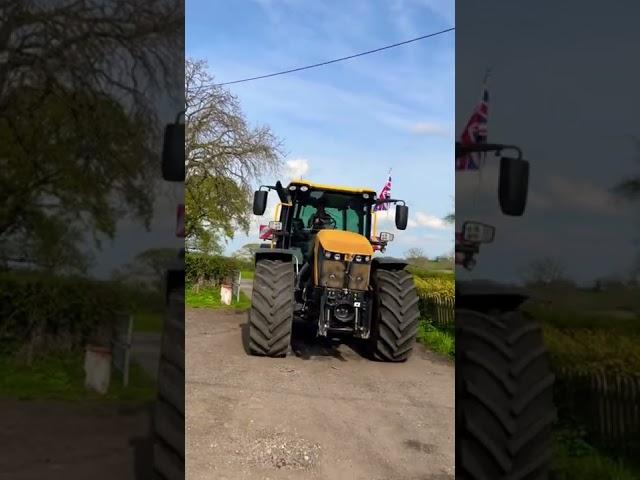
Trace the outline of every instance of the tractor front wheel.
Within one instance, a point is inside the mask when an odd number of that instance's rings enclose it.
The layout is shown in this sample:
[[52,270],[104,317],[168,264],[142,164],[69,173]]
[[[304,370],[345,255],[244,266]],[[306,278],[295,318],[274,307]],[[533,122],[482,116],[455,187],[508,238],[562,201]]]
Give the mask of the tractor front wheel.
[[551,427],[555,417],[552,388],[554,381],[539,324],[521,312],[515,311],[493,315],[459,308],[456,312],[456,456],[456,477],[469,480],[490,479],[519,479],[542,480],[547,478],[551,455]]
[[370,352],[374,359],[389,362],[402,362],[408,359],[414,347],[419,321],[419,301],[412,275],[405,270],[392,270],[376,269],[372,274],[372,281],[375,295],[370,342]]
[[272,357],[285,357],[289,349],[293,319],[294,307],[294,272],[292,262],[280,260],[261,260],[257,262],[254,275],[251,310],[249,316],[249,350],[254,355]]

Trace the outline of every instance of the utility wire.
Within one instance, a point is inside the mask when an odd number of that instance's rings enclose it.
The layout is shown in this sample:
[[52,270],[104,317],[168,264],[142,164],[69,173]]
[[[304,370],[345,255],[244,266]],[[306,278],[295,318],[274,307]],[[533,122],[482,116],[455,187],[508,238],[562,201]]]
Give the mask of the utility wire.
[[367,51],[348,56],[335,59],[311,65],[291,69],[270,74],[231,81],[222,83],[212,84],[208,86],[222,86],[253,81],[305,70],[343,61],[393,48],[421,40],[443,34],[455,30],[455,26],[447,29],[432,33],[408,40]]

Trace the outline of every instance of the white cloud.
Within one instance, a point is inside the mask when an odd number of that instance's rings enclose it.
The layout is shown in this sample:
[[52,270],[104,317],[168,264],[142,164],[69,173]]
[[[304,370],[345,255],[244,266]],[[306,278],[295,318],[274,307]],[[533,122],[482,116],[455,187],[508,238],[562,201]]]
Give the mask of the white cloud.
[[286,174],[289,179],[300,179],[304,177],[308,173],[310,168],[308,160],[304,159],[293,159],[286,162],[287,167],[286,170]]
[[415,215],[415,221],[419,226],[426,227],[439,230],[446,229],[448,225],[444,222],[442,218],[437,217],[423,212],[417,212]]
[[598,186],[583,181],[570,179],[563,177],[553,177],[550,182],[550,193],[558,199],[558,204],[562,204],[579,209],[585,210],[590,212],[608,214],[617,212],[612,195],[606,190]]
[[[445,230],[450,226],[442,218],[420,211],[413,213],[410,210],[407,226],[410,228],[427,228],[437,230]],[[383,228],[392,229],[389,231],[397,231],[395,228],[395,207],[393,207],[387,212],[378,213],[378,229]]]
[[410,126],[411,132],[418,135],[439,136],[448,136],[450,133],[448,129],[443,125],[438,123],[432,122],[419,122]]

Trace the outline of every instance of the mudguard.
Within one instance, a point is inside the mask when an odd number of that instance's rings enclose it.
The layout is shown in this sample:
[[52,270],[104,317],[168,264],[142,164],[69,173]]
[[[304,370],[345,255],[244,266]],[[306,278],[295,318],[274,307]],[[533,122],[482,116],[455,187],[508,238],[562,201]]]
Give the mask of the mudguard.
[[399,270],[403,269],[408,266],[408,262],[402,259],[391,257],[374,257],[372,261],[372,266],[375,268],[383,268],[388,269]]
[[484,311],[494,309],[505,311],[513,310],[517,308],[524,302],[530,298],[530,294],[526,289],[513,285],[505,284],[489,280],[472,280],[468,281],[456,281],[455,287],[456,301],[456,308],[465,308]]
[[290,260],[297,259],[298,264],[301,265],[303,262],[303,258],[301,250],[297,249],[268,248],[267,248],[262,248],[255,252],[255,261],[257,262],[263,259],[281,259]]

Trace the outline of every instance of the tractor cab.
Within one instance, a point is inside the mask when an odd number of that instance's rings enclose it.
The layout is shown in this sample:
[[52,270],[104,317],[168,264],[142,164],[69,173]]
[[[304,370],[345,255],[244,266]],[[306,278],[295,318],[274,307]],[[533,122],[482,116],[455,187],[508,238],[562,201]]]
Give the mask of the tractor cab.
[[[414,288],[406,298],[400,291],[414,286],[402,260],[385,257],[373,257],[376,250],[383,252],[394,235],[388,232],[376,232],[375,207],[381,204],[396,204],[395,223],[398,230],[406,230],[408,219],[408,208],[401,199],[379,199],[374,189],[346,187],[319,184],[303,180],[295,180],[285,187],[279,182],[272,186],[262,186],[254,195],[253,211],[257,216],[265,213],[269,191],[275,191],[279,198],[274,220],[269,223],[268,240],[256,254],[256,278],[281,278],[293,281],[291,286],[254,282],[254,297],[250,325],[254,322],[256,338],[266,330],[265,319],[272,315],[255,294],[263,290],[272,297],[274,288],[291,289],[292,299],[291,313],[316,324],[318,335],[326,337],[331,334],[347,334],[362,339],[371,339],[378,356],[394,361],[405,360],[410,350],[405,343],[414,336],[400,335],[401,342],[390,347],[379,344],[380,312],[376,310],[382,292],[397,289],[403,301],[413,301]],[[282,354],[283,345],[265,347],[256,341],[252,348],[253,353],[277,357]],[[413,334],[415,312],[411,310],[408,319],[395,318],[392,322],[408,320]],[[291,279],[285,273],[290,267],[292,274]],[[395,298],[383,301],[398,302]]]
[[[290,248],[301,250],[307,259],[310,247],[320,230],[335,230],[334,234],[322,234],[323,238],[357,238],[349,233],[362,237],[376,250],[384,251],[388,243],[393,240],[393,234],[386,232],[376,233],[376,219],[372,209],[381,202],[373,189],[323,185],[300,180],[291,182],[285,189],[279,181],[275,186],[264,186],[254,194],[253,213],[261,216],[266,209],[268,190],[275,190],[280,200],[275,213],[275,220],[270,222],[269,227],[271,243],[268,248]],[[400,200],[388,199],[384,203],[396,203],[396,227],[400,230],[406,229],[408,216],[408,207]],[[347,232],[346,236],[338,232]]]

